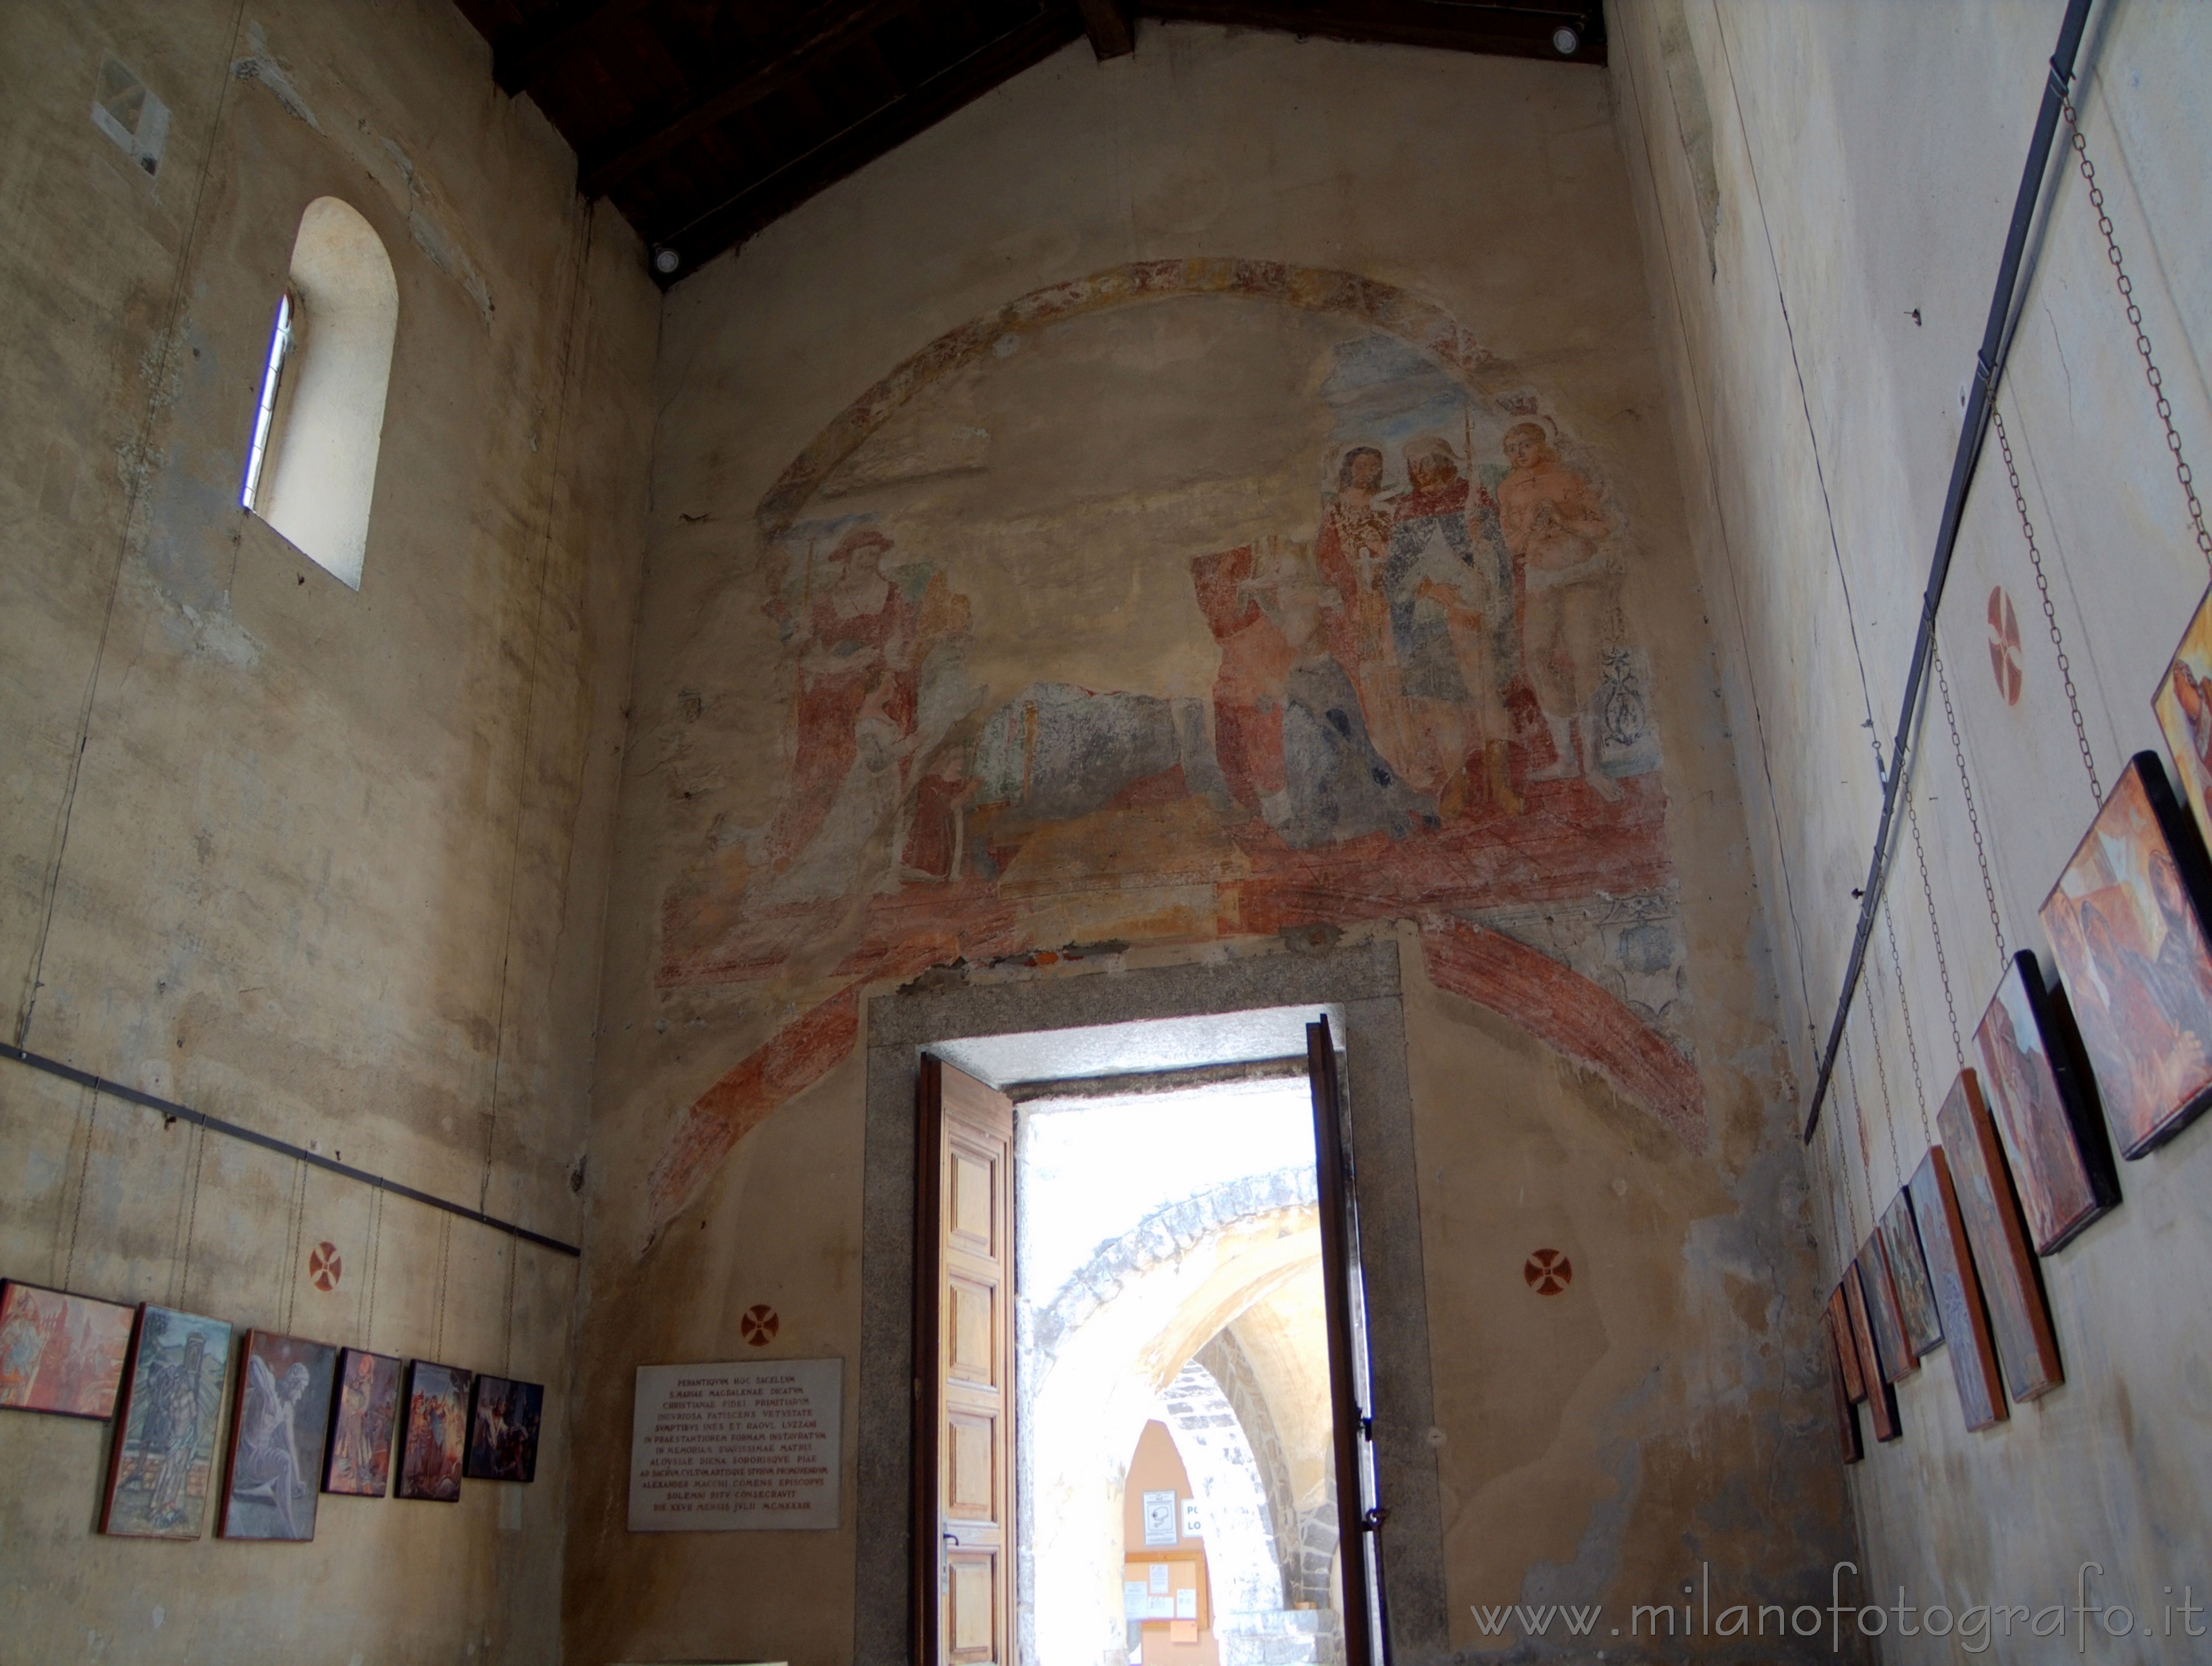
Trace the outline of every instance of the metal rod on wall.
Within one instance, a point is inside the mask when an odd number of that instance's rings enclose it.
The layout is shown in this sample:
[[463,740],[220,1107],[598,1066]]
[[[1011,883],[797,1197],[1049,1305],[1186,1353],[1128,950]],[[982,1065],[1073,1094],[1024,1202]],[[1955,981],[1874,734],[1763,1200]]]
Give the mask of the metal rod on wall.
[[2016,298],[2023,283],[2027,240],[2049,168],[2049,159],[2092,0],[2069,0],[2050,65],[2042,101],[2016,198],[1938,531],[1899,717],[1884,782],[1883,801],[1855,935],[1802,1137],[1809,1145],[1831,1082],[1884,890],[1899,798],[1910,782],[1912,736],[1926,693],[1927,669],[1934,650],[1936,623],[1966,501],[1984,443],[2007,350]]
[[92,1090],[100,1094],[132,1103],[168,1117],[180,1119],[210,1131],[248,1143],[375,1189],[482,1225],[571,1257],[580,1257],[580,1248],[515,1224],[342,1163],[313,1151],[112,1081],[13,1045],[0,1043],[0,1056]]

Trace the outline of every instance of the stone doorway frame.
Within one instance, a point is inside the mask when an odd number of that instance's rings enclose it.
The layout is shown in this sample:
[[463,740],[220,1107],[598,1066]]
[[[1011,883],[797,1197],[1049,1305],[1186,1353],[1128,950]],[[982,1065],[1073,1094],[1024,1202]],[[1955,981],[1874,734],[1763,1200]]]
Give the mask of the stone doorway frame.
[[1388,1518],[1381,1532],[1386,1603],[1394,1666],[1423,1666],[1449,1656],[1437,1465],[1427,1437],[1434,1407],[1399,945],[1387,937],[1330,946],[1314,940],[1214,962],[1131,970],[1105,963],[1097,971],[983,984],[933,978],[868,1000],[861,1259],[861,1329],[854,1454],[857,1493],[854,1657],[855,1666],[909,1666],[916,1071],[927,1048],[953,1040],[1305,1006],[1340,1012],[1348,1108],[1361,1218],[1362,1261],[1376,1413],[1376,1450]]

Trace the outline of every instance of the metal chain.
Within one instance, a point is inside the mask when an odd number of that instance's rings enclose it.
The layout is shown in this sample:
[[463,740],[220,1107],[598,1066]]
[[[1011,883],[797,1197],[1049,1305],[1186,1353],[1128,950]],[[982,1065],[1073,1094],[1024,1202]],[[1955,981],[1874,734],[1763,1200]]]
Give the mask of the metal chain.
[[[1875,1003],[1869,1000],[1866,1009],[1875,1057],[1875,1068],[1885,1111],[1885,1131],[1893,1161],[1893,1170],[1900,1185],[1903,1180],[1901,1160],[1894,1133],[1894,1108],[1887,1076],[1886,1066]],[[1868,1180],[1870,1207],[1874,1202],[1869,1160]]]
[[[1932,882],[1917,815],[1917,807],[1908,790],[1906,796],[1908,827],[1912,838],[1922,886],[1928,909],[1937,965],[1945,1001],[1950,1034],[1959,1066],[1963,1069],[1965,1062],[1954,995],[1941,936],[1939,919],[1932,893]],[[1927,1115],[1923,1103],[1923,1117],[1924,1124]]]
[[2154,359],[2141,308],[2133,297],[2132,286],[2093,164],[2087,154],[2076,110],[2070,100],[2062,100],[2064,119],[2072,131],[2071,144],[2100,231],[2106,240],[2107,256],[2125,312],[2165,434],[2166,443],[2173,460],[2200,555],[2212,566],[2212,532],[2208,532],[2203,508],[2194,487],[2192,472],[2185,459],[2169,398],[2163,392],[2162,376]]
[[[1874,1198],[1863,1128],[1863,1107],[1847,1033],[1844,1039],[1843,1055],[1850,1090],[1852,1120],[1861,1160],[1858,1165],[1869,1206],[1869,1232],[1874,1220]],[[1858,1232],[1854,1210],[1851,1228],[1852,1244],[1856,1254],[1856,1246],[1865,1242]],[[1846,1158],[1845,1176],[1847,1183],[1851,1165]]]
[[[1917,1040],[1911,1014],[1911,1000],[1907,998],[1897,933],[1885,898],[1881,912],[1887,938],[1908,1052],[1913,1095],[1928,1145],[1935,1144],[1927,1123],[1926,1092],[1917,1049]],[[1900,1184],[1905,1178],[1899,1169]],[[1946,992],[1948,1000],[1948,976]]]
[[2101,806],[2104,794],[2086,732],[2082,712],[2036,536],[2025,501],[2021,480],[2000,408],[1992,399],[1990,409],[2026,541],[2051,640],[2054,648],[2081,759],[2087,770],[2094,803]]
[[2009,959],[2000,913],[1963,751],[1961,738],[1939,649],[1931,654],[1939,690],[1945,711],[1963,793],[1975,850],[2001,965]]

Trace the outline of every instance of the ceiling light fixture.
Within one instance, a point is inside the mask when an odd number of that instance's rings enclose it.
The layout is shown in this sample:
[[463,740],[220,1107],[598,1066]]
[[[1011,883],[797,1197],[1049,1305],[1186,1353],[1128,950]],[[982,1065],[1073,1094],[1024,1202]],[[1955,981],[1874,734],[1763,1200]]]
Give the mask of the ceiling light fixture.
[[1561,56],[1572,56],[1577,50],[1581,43],[1580,35],[1572,26],[1563,25],[1555,29],[1552,37],[1552,43]]
[[673,274],[680,265],[680,256],[677,251],[669,247],[661,247],[653,252],[653,264],[655,270],[664,276]]

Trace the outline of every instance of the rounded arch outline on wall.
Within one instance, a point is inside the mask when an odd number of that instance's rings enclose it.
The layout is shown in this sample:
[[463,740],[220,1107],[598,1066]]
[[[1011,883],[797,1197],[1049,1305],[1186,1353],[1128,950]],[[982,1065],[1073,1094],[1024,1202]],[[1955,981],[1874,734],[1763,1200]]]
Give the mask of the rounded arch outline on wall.
[[[1231,257],[1192,257],[1134,262],[1031,291],[942,334],[896,366],[830,422],[787,466],[756,508],[756,524],[769,539],[787,532],[836,467],[920,391],[991,350],[1000,340],[1077,317],[1157,301],[1204,295],[1259,301],[1355,319],[1407,342],[1509,416],[1538,416],[1537,399],[1512,380],[1510,369],[1436,301],[1406,288],[1347,271]],[[1372,876],[1358,885],[1317,885],[1295,879],[1253,884],[1241,901],[1244,931],[1259,936],[1358,921],[1407,920],[1418,928],[1425,968],[1437,988],[1495,1012],[1650,1113],[1695,1152],[1707,1144],[1706,1091],[1696,1061],[1611,991],[1560,961],[1453,910],[1451,898],[1409,892]],[[848,1056],[860,1038],[860,1000],[867,984],[903,980],[957,960],[974,964],[1036,952],[1009,906],[996,903],[978,909],[954,938],[927,931],[909,939],[875,931],[833,969],[843,987],[787,1020],[701,1092],[670,1130],[647,1177],[643,1256],[746,1133]],[[1608,874],[1609,885],[1658,885],[1664,872]]]
[[1156,301],[1202,295],[1249,299],[1354,319],[1408,342],[1485,397],[1500,397],[1500,409],[1527,415],[1526,401],[1508,404],[1489,385],[1503,365],[1440,304],[1416,292],[1352,272],[1266,260],[1227,257],[1193,257],[1134,262],[1033,290],[939,336],[893,368],[840,413],[805,447],[762,500],[755,516],[764,533],[776,537],[794,521],[821,483],[893,413],[930,384],[981,356],[1004,337],[1042,328],[1073,317]]

